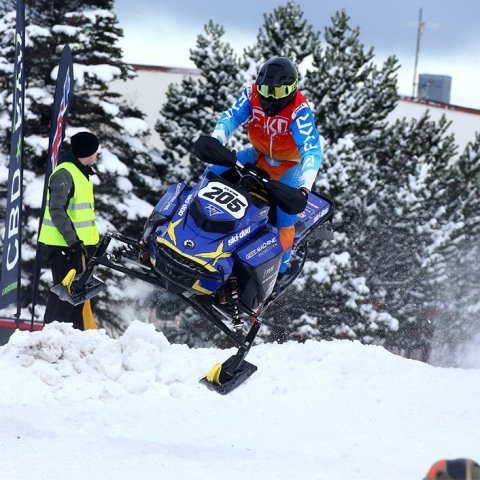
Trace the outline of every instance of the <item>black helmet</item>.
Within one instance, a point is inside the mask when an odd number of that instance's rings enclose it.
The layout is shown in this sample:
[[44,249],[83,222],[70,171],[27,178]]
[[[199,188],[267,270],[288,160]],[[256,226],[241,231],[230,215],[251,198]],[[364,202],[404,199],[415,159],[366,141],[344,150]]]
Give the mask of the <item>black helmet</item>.
[[266,62],[260,69],[256,81],[257,88],[261,105],[267,116],[275,116],[292,101],[297,91],[298,75],[295,65],[286,57],[274,57]]

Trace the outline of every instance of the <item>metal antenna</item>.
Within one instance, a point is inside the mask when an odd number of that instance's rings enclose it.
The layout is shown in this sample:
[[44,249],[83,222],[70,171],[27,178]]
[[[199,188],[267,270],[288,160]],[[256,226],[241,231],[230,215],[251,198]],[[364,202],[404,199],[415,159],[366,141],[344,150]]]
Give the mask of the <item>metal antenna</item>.
[[415,98],[415,91],[417,83],[416,81],[417,75],[417,69],[420,46],[420,44],[421,34],[425,27],[425,23],[423,22],[422,21],[422,8],[420,8],[419,14],[418,29],[417,34],[416,51],[414,69],[413,81],[412,94],[412,98]]

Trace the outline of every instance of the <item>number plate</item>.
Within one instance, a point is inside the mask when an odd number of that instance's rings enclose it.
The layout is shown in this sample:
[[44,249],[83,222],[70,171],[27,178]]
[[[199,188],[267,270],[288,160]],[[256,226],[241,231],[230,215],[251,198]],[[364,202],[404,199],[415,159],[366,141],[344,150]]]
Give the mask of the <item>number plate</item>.
[[216,205],[233,216],[236,220],[242,218],[245,214],[248,205],[248,201],[244,196],[234,189],[222,183],[213,181],[215,182],[211,182],[199,191],[198,197],[207,200]]

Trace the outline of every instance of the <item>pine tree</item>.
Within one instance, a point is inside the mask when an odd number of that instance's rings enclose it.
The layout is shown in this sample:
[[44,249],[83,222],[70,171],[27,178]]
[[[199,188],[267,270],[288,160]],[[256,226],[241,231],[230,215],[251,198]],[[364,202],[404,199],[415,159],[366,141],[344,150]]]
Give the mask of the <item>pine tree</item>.
[[[334,219],[335,237],[333,243],[311,241],[309,246],[310,260],[296,286],[273,313],[276,318],[286,318],[288,335],[301,338],[306,332],[315,338],[356,338],[366,342],[377,341],[399,326],[397,320],[386,311],[378,311],[373,300],[378,294],[367,281],[369,259],[364,246],[371,231],[370,223],[376,207],[377,172],[371,155],[382,140],[387,118],[397,99],[395,71],[398,67],[396,58],[392,57],[381,68],[375,67],[373,49],[365,50],[359,39],[359,30],[349,27],[349,17],[341,10],[332,19],[332,24],[325,29],[325,45],[320,44],[314,53],[313,67],[307,71],[304,84],[307,99],[313,104],[316,121],[324,145],[324,161],[314,189],[333,197],[336,208]],[[301,299],[296,293],[302,291]]]
[[[25,148],[25,217],[26,233],[24,237],[30,246],[24,252],[29,259],[24,266],[26,271],[31,271],[31,261],[34,254],[41,198],[39,194],[43,180],[54,87],[52,78],[64,43],[71,46],[74,61],[75,91],[68,120],[67,137],[79,130],[87,128],[99,136],[101,148],[98,165],[99,179],[96,186],[96,208],[102,234],[114,230],[138,235],[153,206],[146,201],[157,202],[157,195],[153,192],[161,187],[157,176],[162,167],[160,159],[149,151],[144,141],[148,128],[140,111],[127,105],[118,95],[109,90],[109,82],[115,79],[126,79],[133,74],[129,67],[122,63],[118,40],[122,34],[113,10],[113,0],[97,0],[64,2],[56,0],[33,0],[27,3],[26,98]],[[109,289],[118,295],[111,295],[107,303],[100,299],[97,309],[101,319],[113,318],[115,300],[121,300],[123,294],[110,285]],[[30,298],[26,291],[25,302]]]
[[305,19],[303,10],[296,2],[288,1],[285,6],[279,6],[270,13],[264,13],[264,22],[258,32],[256,44],[245,48],[243,63],[246,82],[251,83],[255,80],[258,71],[262,64],[274,56],[284,56],[290,59],[298,68],[307,57],[311,56],[318,47],[319,41],[319,34],[313,30],[313,26]]
[[307,71],[304,87],[308,98],[315,106],[315,118],[323,136],[329,143],[333,143],[349,134],[356,136],[356,142],[363,138],[371,144],[370,136],[382,129],[388,115],[395,107],[398,97],[395,71],[399,69],[398,60],[393,56],[388,57],[380,69],[374,62],[374,51],[373,47],[366,50],[360,39],[360,32],[358,28],[351,29],[349,22],[350,18],[345,11],[341,10],[332,17],[332,24],[325,29],[325,47],[316,49],[313,56],[313,68]]
[[169,165],[168,179],[170,182],[182,180],[196,180],[205,168],[192,153],[192,144],[200,134],[209,134],[213,129],[220,113],[229,108],[240,91],[242,84],[239,74],[239,64],[231,46],[223,40],[224,28],[210,20],[204,27],[205,33],[198,35],[195,49],[190,50],[190,57],[200,72],[198,77],[188,77],[183,80],[180,85],[172,84],[167,88],[167,101],[162,107],[156,129],[165,145],[164,155]]
[[334,201],[335,211],[333,224],[334,232],[334,241],[309,240],[309,256],[301,275],[282,301],[272,309],[271,323],[284,325],[283,338],[303,339],[308,338],[324,339],[339,338],[358,339],[366,343],[377,342],[390,332],[398,328],[398,321],[387,311],[377,311],[374,300],[376,293],[367,281],[368,271],[365,244],[367,237],[371,234],[368,223],[375,207],[367,203],[375,184],[371,179],[374,174],[373,165],[366,161],[355,147],[350,137],[343,141],[339,141],[334,151],[326,156],[324,170],[320,172],[320,179],[317,183],[316,190],[322,193],[328,192]]
[[441,253],[444,260],[444,267],[441,272],[440,283],[436,292],[436,315],[432,322],[435,329],[433,341],[434,345],[433,360],[437,363],[456,362],[455,357],[479,331],[480,305],[477,286],[480,281],[478,262],[480,255],[479,241],[480,229],[480,133],[477,133],[474,140],[467,145],[464,152],[452,162],[452,172],[450,185],[444,196],[444,201],[449,221],[445,223],[441,237]]
[[443,265],[443,259],[439,253],[441,232],[447,221],[444,196],[451,170],[449,161],[455,153],[453,138],[447,134],[448,124],[444,118],[434,123],[426,113],[420,120],[398,121],[386,130],[384,143],[375,152],[379,185],[377,190],[378,198],[376,213],[373,217],[372,235],[368,236],[365,247],[369,254],[369,284],[375,285],[380,295],[375,301],[399,320],[399,331],[387,336],[387,344],[406,350],[421,349],[427,352],[432,333],[430,320],[435,308],[435,294]]
[[[8,161],[7,158],[10,147],[9,141],[10,139],[11,119],[14,66],[15,44],[15,9],[3,11],[0,20],[0,147],[0,167],[2,170],[7,168]],[[0,176],[2,183],[5,181],[8,174],[7,169]]]

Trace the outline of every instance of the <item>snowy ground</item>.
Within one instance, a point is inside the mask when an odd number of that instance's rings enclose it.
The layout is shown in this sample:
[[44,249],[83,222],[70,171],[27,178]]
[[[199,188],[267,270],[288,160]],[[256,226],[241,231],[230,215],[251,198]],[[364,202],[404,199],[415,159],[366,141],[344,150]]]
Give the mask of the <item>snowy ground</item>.
[[172,345],[150,325],[134,322],[120,340],[115,340],[98,331],[79,332],[64,324],[54,324],[37,333],[16,332],[6,346],[0,348],[0,470],[2,480],[132,480],[137,479],[200,480],[386,480],[422,479],[431,464],[441,458],[468,457],[480,460],[480,370],[442,369],[395,356],[380,348],[347,341],[294,343],[254,346],[248,359],[260,368],[243,386],[225,397],[208,390],[197,382],[214,363],[225,360],[232,352]]

